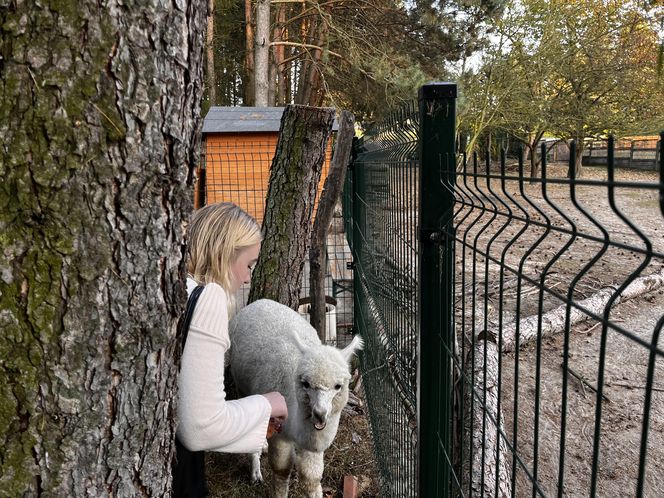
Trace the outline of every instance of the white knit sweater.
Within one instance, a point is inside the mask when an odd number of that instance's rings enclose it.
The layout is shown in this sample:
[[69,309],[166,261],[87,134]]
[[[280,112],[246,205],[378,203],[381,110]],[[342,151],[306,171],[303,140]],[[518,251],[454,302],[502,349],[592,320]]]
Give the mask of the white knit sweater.
[[[227,401],[224,389],[224,355],[230,346],[226,293],[218,284],[207,284],[200,296],[193,315],[182,359],[179,380],[178,426],[177,435],[182,444],[192,451],[204,450],[231,453],[254,453],[260,450],[265,440],[271,407],[267,399],[259,394],[236,400]],[[190,278],[187,283],[189,293],[196,285]]]

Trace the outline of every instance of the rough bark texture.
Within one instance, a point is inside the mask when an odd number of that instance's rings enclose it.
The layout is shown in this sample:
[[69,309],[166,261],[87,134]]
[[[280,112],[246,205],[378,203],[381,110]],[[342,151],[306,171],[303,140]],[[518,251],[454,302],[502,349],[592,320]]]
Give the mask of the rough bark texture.
[[176,323],[183,306],[183,221],[191,209],[193,173],[197,159],[206,1],[140,4],[73,0],[35,4],[2,0],[2,42],[0,46],[0,254],[0,456],[0,496],[104,497],[168,496],[175,424],[173,400],[177,368]]
[[310,323],[317,330],[319,338],[324,342],[326,337],[325,284],[326,256],[326,245],[327,235],[334,211],[335,205],[343,188],[345,173],[349,162],[354,132],[354,115],[346,110],[341,113],[334,152],[327,178],[326,178],[316,214],[309,253],[310,267],[310,285],[311,313]]
[[511,475],[507,447],[504,439],[499,436],[498,427],[504,432],[502,411],[499,407],[498,376],[498,346],[482,333],[478,338],[469,358],[464,374],[466,385],[464,401],[464,461],[462,465],[462,490],[467,496],[507,498],[511,496]]
[[[646,293],[664,286],[664,268],[657,273],[638,278],[628,285],[615,301],[614,305],[626,300]],[[541,336],[545,337],[564,332],[565,327],[566,305],[562,305],[544,314],[541,318]],[[600,290],[588,298],[578,302],[579,306],[599,316],[603,315],[605,307],[617,289],[613,287],[607,287]],[[522,319],[519,323],[519,348],[537,339],[539,315],[535,315]],[[512,352],[516,346],[516,321],[503,327],[502,352]],[[591,318],[588,314],[575,307],[570,307],[570,327]],[[491,332],[495,337],[497,332]]]
[[334,118],[334,109],[288,105],[282,117],[278,143],[271,167],[263,226],[264,239],[258,263],[253,273],[249,302],[262,298],[273,299],[297,310],[301,278],[311,231],[314,202]]

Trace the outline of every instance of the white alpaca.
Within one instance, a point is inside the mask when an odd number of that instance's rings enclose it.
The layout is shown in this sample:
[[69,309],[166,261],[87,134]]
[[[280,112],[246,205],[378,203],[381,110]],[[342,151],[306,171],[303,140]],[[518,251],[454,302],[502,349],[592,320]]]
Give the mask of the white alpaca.
[[[245,307],[235,316],[230,325],[231,351],[230,355],[231,371],[239,392],[243,396],[274,391],[282,392],[287,402],[289,415],[282,432],[269,440],[268,458],[273,474],[273,490],[275,498],[287,498],[291,469],[294,463],[308,498],[322,498],[323,452],[330,446],[337,432],[340,414],[348,399],[349,362],[353,354],[362,347],[362,339],[357,335],[348,346],[341,350],[331,346],[322,345],[314,328],[296,312],[286,306],[270,300],[259,300]],[[252,479],[262,480],[260,469],[260,453],[252,457]]]

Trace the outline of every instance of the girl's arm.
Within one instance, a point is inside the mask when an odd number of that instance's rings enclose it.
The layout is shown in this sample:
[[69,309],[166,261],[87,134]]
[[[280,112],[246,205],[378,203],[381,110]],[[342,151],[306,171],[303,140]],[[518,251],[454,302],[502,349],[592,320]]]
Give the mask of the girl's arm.
[[179,400],[178,409],[179,423],[177,434],[181,443],[191,451],[207,450],[234,453],[254,453],[261,449],[266,436],[267,428],[272,408],[267,398],[261,395],[255,395],[237,400],[227,401],[224,389],[224,355],[230,346],[228,331],[227,298],[223,289],[218,284],[208,284],[200,295],[192,319],[182,359],[179,380]]

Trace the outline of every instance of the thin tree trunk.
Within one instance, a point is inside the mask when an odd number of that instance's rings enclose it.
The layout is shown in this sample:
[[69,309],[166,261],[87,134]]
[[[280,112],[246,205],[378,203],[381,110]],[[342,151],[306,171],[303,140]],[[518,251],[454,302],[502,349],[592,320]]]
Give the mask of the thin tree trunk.
[[209,104],[213,107],[216,103],[216,81],[214,55],[214,0],[208,0],[207,29],[207,76]]
[[[576,145],[576,149],[574,160],[574,177],[578,178],[581,172],[582,164],[582,159],[584,147],[584,143],[583,138],[575,138]],[[568,178],[572,178],[572,171],[568,170]]]
[[192,209],[193,174],[198,158],[206,18],[206,1],[154,4],[142,3],[109,3],[102,9],[97,1],[82,0],[39,9],[29,2],[17,2],[3,11],[2,56],[0,63],[0,170],[3,176],[0,191],[0,401],[0,496],[107,497],[162,497],[170,495],[179,350],[175,327],[184,303],[183,226]]
[[532,184],[538,178],[539,174],[539,162],[541,162],[537,160],[537,144],[541,139],[543,135],[543,132],[537,132],[539,133],[530,134],[528,147],[531,152],[530,157],[530,179]]
[[254,74],[255,84],[255,106],[260,107],[268,107],[269,77],[269,58],[270,36],[269,32],[270,24],[270,0],[257,0],[256,25],[255,62],[255,70]]
[[[316,49],[310,49],[309,57],[303,65],[298,86],[298,93],[296,99],[296,103],[304,105],[310,105],[317,106],[322,104],[324,97],[324,92],[322,86],[322,79],[319,66],[319,62],[322,56],[322,50]],[[314,44],[319,47],[326,46],[329,27],[323,18],[317,23],[312,21],[309,28],[312,39],[315,35]]]
[[[635,279],[620,295],[614,304],[630,299],[664,286],[664,268],[657,273]],[[566,311],[566,305],[562,305],[542,315],[542,327],[541,331],[542,337],[554,335],[564,331]],[[587,299],[580,301],[578,305],[595,314],[601,316],[604,312],[604,308],[615,291],[615,287],[608,287],[600,290]],[[519,346],[522,347],[536,339],[538,335],[538,314],[522,319],[519,323]],[[516,345],[516,322],[512,322],[503,328],[503,335],[502,352],[513,351]],[[590,319],[590,315],[572,306],[570,312],[570,327],[577,324]]]
[[511,494],[511,475],[506,442],[499,434],[504,431],[502,411],[499,407],[498,372],[498,347],[488,334],[480,334],[467,362],[464,377],[466,384],[464,403],[464,453],[466,457],[462,467],[462,489],[467,496],[474,496],[484,498],[508,498]]
[[354,132],[354,116],[349,111],[342,111],[337,136],[334,153],[329,170],[318,205],[313,231],[309,254],[310,266],[310,282],[311,314],[310,322],[317,331],[320,339],[324,342],[326,338],[326,316],[325,295],[326,243],[328,231],[336,203],[343,188],[345,173],[348,166],[351,151]]
[[[285,57],[285,47],[282,45],[273,45],[273,54],[276,71],[276,76],[274,80],[275,88],[275,105],[283,105],[287,103],[286,96],[286,68],[284,63]],[[276,42],[284,40],[284,35],[286,14],[284,5],[279,5],[276,16],[276,24],[273,35],[273,40]]]
[[268,89],[268,96],[267,98],[269,106],[275,106],[276,100],[277,67],[273,52],[269,52]]
[[263,226],[264,240],[258,262],[253,274],[249,302],[262,298],[272,299],[297,310],[301,280],[301,276],[311,232],[314,202],[334,118],[334,109],[291,105],[286,107],[282,117],[278,143],[271,167]]
[[255,38],[253,28],[253,17],[252,0],[245,0],[244,4],[245,8],[245,65],[244,70],[245,74],[244,89],[244,95],[243,104],[246,106],[253,106],[255,101],[254,94],[255,85],[254,80],[255,73],[254,54]]

